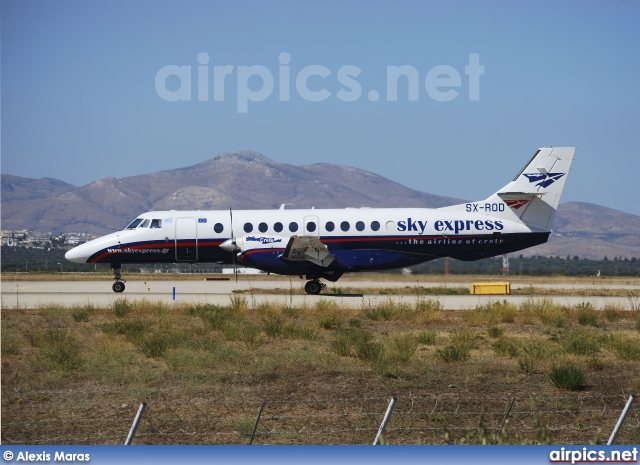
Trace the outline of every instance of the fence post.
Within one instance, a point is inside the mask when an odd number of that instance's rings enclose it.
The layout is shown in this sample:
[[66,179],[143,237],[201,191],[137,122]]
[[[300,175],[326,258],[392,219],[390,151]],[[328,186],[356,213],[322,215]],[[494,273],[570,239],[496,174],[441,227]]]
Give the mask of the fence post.
[[390,417],[393,411],[397,397],[393,396],[391,399],[386,412],[375,439],[372,445],[378,445],[380,438],[384,432]]
[[503,419],[503,421],[500,428],[497,436],[497,440],[499,440],[507,419],[516,399],[517,398],[512,398],[512,399]]
[[259,410],[259,411],[253,430],[250,440],[249,445],[252,445],[252,443],[254,439],[255,434],[257,430],[258,424],[260,420],[263,409],[266,403],[267,402],[263,402]]
[[633,403],[635,395],[631,394],[621,414],[607,443],[607,445],[611,445],[615,440],[622,425],[630,408]]
[[139,408],[128,435],[124,445],[130,445],[132,441],[137,429],[145,409],[147,405],[145,402],[142,402]]

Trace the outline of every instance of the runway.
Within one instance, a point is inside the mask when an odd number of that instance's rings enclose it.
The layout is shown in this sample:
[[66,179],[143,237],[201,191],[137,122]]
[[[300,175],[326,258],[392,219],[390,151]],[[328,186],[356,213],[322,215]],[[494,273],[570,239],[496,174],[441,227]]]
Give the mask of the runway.
[[[418,297],[409,293],[404,295],[354,294],[334,294],[304,295],[287,293],[281,294],[265,294],[263,290],[277,288],[298,291],[305,282],[301,280],[272,280],[210,281],[194,278],[195,280],[127,281],[125,293],[114,293],[111,289],[112,282],[106,281],[2,281],[2,308],[33,308],[45,305],[75,306],[89,304],[97,306],[110,306],[118,299],[138,300],[142,299],[169,304],[182,303],[208,303],[222,305],[229,305],[234,290],[246,290],[241,295],[246,297],[249,304],[253,306],[267,301],[297,306],[312,305],[324,298],[344,307],[357,308],[391,300],[395,302],[415,303]],[[517,305],[531,297],[524,295],[495,295],[489,296],[467,295],[444,295],[436,296],[424,295],[420,298],[433,298],[441,302],[444,309],[451,310],[471,309],[491,301],[506,300]],[[607,304],[614,304],[627,308],[631,304],[628,296],[583,296],[579,295],[545,296],[543,290],[536,298],[546,297],[561,305],[574,305],[588,301],[597,308],[602,308]],[[405,282],[376,281],[364,282],[342,281],[338,283],[328,283],[328,287],[349,288],[413,287],[417,285],[425,287],[443,287],[443,282]],[[640,295],[640,285],[618,285],[607,283],[579,284],[535,283],[536,289],[570,288],[579,289],[591,288],[624,289]],[[448,283],[449,287],[469,287],[469,283]],[[512,284],[512,289],[527,288],[532,284]]]

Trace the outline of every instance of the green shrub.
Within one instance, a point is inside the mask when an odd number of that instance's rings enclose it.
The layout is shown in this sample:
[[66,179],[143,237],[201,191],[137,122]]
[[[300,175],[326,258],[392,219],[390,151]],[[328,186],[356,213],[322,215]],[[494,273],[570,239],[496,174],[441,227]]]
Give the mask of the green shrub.
[[608,347],[620,358],[624,360],[640,360],[640,341],[623,335],[619,334],[617,335],[608,337],[605,342]]
[[329,346],[332,352],[336,353],[337,355],[342,357],[346,357],[351,355],[351,350],[352,346],[349,339],[344,335],[340,335],[336,334],[336,335],[330,342]]
[[245,342],[249,347],[254,349],[258,347],[262,342],[260,338],[262,330],[259,326],[248,321],[240,319],[238,320],[234,320],[228,323],[224,328],[222,332],[226,339],[230,341],[238,341]]
[[366,352],[366,345],[371,342],[373,338],[373,334],[366,330],[358,328],[341,328],[335,332],[333,338],[330,343],[330,349],[340,356],[357,356],[358,350],[362,349],[363,353]]
[[550,298],[535,299],[529,298],[519,306],[522,312],[533,314],[537,316],[543,324],[558,327],[564,327],[568,326],[571,313],[570,309],[557,304]]
[[426,331],[422,331],[417,335],[417,339],[420,344],[427,345],[434,345],[436,341],[437,337],[437,332],[434,330],[424,330]]
[[136,340],[149,329],[149,325],[138,319],[128,320],[122,319],[124,320],[117,320],[111,323],[106,323],[101,326],[102,331],[106,334],[113,335],[124,335],[127,340],[132,341]]
[[75,322],[87,322],[91,319],[90,318],[89,312],[85,309],[79,308],[81,309],[77,309],[72,312],[72,318],[73,318]]
[[314,340],[318,337],[315,329],[309,326],[300,326],[286,325],[284,330],[285,336],[296,339],[300,339],[309,341]]
[[410,335],[403,335],[399,336],[395,336],[392,340],[392,345],[394,349],[394,354],[396,359],[402,362],[406,362],[410,360],[414,355],[416,351],[418,346],[418,342],[416,338]]
[[326,312],[339,309],[335,301],[329,299],[321,298],[316,301],[314,305],[314,309],[319,313]]
[[604,317],[607,321],[612,322],[617,321],[623,318],[624,314],[624,310],[618,306],[613,304],[606,304],[603,310]]
[[504,335],[505,329],[501,327],[497,326],[492,326],[487,329],[487,334],[492,338],[498,338]]
[[230,307],[210,304],[200,304],[188,309],[188,314],[195,316],[200,317],[208,328],[215,330],[222,330],[231,321],[238,318],[238,315],[233,312]]
[[1,341],[1,355],[7,357],[5,356],[17,355],[19,352],[18,343],[14,339],[6,337],[3,333]]
[[453,345],[464,345],[470,348],[477,348],[477,342],[478,334],[474,330],[467,328],[457,328],[449,334]]
[[124,298],[117,298],[113,303],[112,307],[114,314],[118,317],[123,317],[130,313],[133,308],[133,304]]
[[584,326],[598,326],[598,312],[593,306],[590,302],[582,303],[576,305],[578,323]]
[[560,389],[576,391],[583,388],[585,384],[585,375],[582,369],[572,364],[568,365],[562,366],[553,366],[549,374],[549,378],[553,385]]
[[331,313],[321,316],[319,320],[319,326],[324,329],[329,330],[335,330],[339,329],[342,325],[342,318],[336,314]]
[[398,304],[390,299],[389,300],[375,303],[372,307],[371,303],[363,308],[364,318],[375,321],[389,321],[398,319],[400,312]]
[[385,353],[385,347],[381,342],[360,340],[356,345],[356,356],[361,360],[375,364],[381,363],[383,361]]
[[44,357],[50,361],[55,365],[64,371],[75,370],[81,366],[82,360],[80,354],[80,345],[76,338],[71,334],[64,330],[58,329],[49,329],[44,332],[42,336],[42,348]]
[[538,339],[533,339],[535,340],[530,340],[522,344],[520,348],[520,352],[527,355],[531,357],[535,360],[542,360],[548,357],[550,350],[547,343],[543,341]]
[[522,353],[516,359],[521,372],[529,374],[534,373],[536,361],[534,357],[526,353]]
[[269,315],[264,319],[263,330],[268,337],[274,338],[278,338],[283,336],[285,323],[283,318],[277,315]]
[[465,361],[469,359],[470,353],[471,348],[467,345],[463,344],[453,344],[448,346],[441,349],[436,350],[436,357],[440,360],[446,363]]
[[500,355],[512,357],[516,357],[519,352],[519,346],[516,342],[509,338],[504,337],[500,337],[497,341],[492,344],[492,348],[497,355]]
[[477,305],[474,309],[463,314],[463,318],[468,324],[477,326],[485,324],[506,323],[514,323],[517,313],[517,307],[513,304],[504,300],[502,302],[498,301],[491,301],[482,305]]
[[246,297],[241,295],[230,295],[230,306],[233,311],[238,312],[244,311],[248,309],[248,302]]
[[599,352],[600,350],[597,337],[593,334],[587,331],[576,328],[564,330],[559,337],[559,341],[566,352],[577,355],[593,355]]
[[599,358],[595,356],[591,356],[587,361],[588,367],[595,371],[601,371],[606,367],[606,363]]

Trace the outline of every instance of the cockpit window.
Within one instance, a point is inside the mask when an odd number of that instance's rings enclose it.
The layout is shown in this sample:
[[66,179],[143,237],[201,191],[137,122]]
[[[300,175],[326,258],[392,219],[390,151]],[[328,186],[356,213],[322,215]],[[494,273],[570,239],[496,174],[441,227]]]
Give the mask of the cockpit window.
[[137,218],[126,227],[125,229],[135,229],[143,220],[143,218]]
[[149,219],[145,219],[141,225],[138,227],[143,228],[147,228],[149,226],[150,222],[150,220]]
[[160,219],[153,219],[151,223],[150,229],[151,228],[162,228],[162,220]]

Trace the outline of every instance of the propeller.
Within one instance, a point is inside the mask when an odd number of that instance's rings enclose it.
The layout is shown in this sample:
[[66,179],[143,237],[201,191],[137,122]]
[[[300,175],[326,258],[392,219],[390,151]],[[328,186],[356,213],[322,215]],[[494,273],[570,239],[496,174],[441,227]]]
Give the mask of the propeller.
[[237,274],[236,254],[239,250],[237,246],[236,240],[234,235],[233,224],[233,217],[232,210],[231,206],[229,210],[230,212],[231,238],[220,246],[227,250],[229,250],[232,255],[232,261],[234,273],[234,277],[237,284],[238,279]]
[[237,283],[238,278],[237,273],[237,265],[235,260],[236,256],[237,246],[233,228],[233,219],[232,210],[230,206],[230,215],[231,233],[231,237],[233,245],[235,249],[232,254],[232,258],[234,273],[235,282]]

